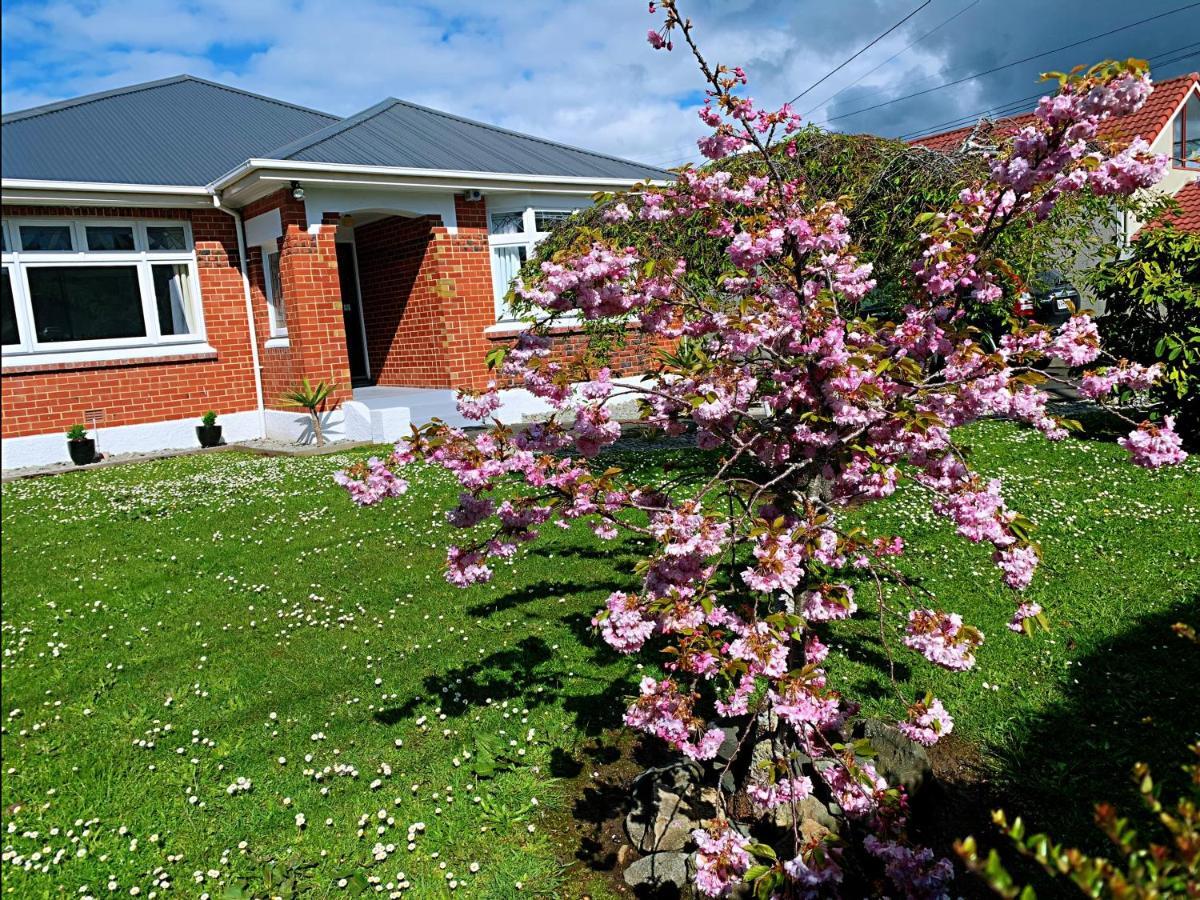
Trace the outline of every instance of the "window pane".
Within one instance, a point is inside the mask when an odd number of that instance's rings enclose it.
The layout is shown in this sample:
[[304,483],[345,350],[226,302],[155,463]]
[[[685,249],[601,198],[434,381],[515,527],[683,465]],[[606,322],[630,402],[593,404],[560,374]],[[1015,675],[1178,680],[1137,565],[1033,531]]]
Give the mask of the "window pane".
[[538,232],[545,232],[549,231],[558,224],[570,218],[572,213],[569,211],[547,211],[539,210],[535,212],[535,230]]
[[190,280],[188,276],[188,266],[181,264],[152,265],[153,279],[160,333],[165,336],[172,335],[187,335],[193,333],[193,309]]
[[0,332],[2,332],[2,344],[6,346],[19,344],[19,335],[15,309],[15,305],[9,270],[5,268],[2,273],[2,298],[0,298]]
[[153,251],[184,251],[188,249],[186,239],[185,229],[181,226],[147,226],[147,234],[148,250]]
[[1184,108],[1176,118],[1174,123],[1175,149],[1176,162],[1189,168],[1200,167],[1200,99],[1193,94],[1186,103]]
[[132,226],[86,226],[86,233],[88,249],[94,251],[131,251],[135,250]]
[[524,232],[524,212],[513,212],[511,213],[496,213],[491,215],[491,233],[499,235],[510,234],[519,234]]
[[500,246],[492,248],[492,268],[498,320],[504,321],[516,318],[515,314],[506,305],[505,296],[527,257],[526,247],[522,245],[515,246]]
[[73,247],[71,235],[71,229],[69,225],[22,225],[18,227],[20,231],[21,249],[28,251],[71,251]]
[[29,267],[27,273],[36,339],[43,343],[124,338],[146,336],[146,330],[139,289],[137,266],[71,266],[67,267]]
[[286,312],[280,274],[280,257],[279,252],[267,254],[267,276],[269,280],[269,302],[273,319],[272,324],[275,331],[279,332],[286,328]]

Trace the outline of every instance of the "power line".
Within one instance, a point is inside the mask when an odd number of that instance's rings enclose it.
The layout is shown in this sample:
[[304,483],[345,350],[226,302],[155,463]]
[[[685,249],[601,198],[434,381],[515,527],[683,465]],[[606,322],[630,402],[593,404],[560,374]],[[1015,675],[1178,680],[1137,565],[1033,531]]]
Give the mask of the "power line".
[[1200,6],[1200,2],[1194,2],[1151,17],[1139,20],[1096,35],[979,72],[958,78],[929,88],[836,116],[824,119],[819,124],[827,124],[891,105],[895,103],[921,96],[1019,65],[1065,50],[1074,48],[1098,39],[1122,32],[1143,24]]
[[[903,140],[915,139],[970,125],[979,120],[980,116],[990,116],[1001,115],[1016,111],[1029,102],[1040,98],[1046,92],[1042,91],[1029,96],[992,105],[984,109],[933,125],[927,125],[899,136]],[[1199,42],[1167,50],[1148,58],[1147,62],[1152,62],[1160,69],[1199,55],[1200,51],[1193,49],[1200,46]],[[1178,56],[1172,56],[1182,51],[1191,51]],[[1163,57],[1173,57],[1168,60]]]
[[861,75],[855,80],[824,100],[803,112],[801,116],[806,117],[815,110],[822,107],[880,69],[886,66],[928,37],[942,28],[978,4],[982,0],[972,0],[968,4],[930,30],[926,32],[902,49],[881,63]]
[[924,0],[924,2],[871,41],[808,87],[788,103],[792,103],[804,96],[855,59],[894,31],[930,4],[933,0]]

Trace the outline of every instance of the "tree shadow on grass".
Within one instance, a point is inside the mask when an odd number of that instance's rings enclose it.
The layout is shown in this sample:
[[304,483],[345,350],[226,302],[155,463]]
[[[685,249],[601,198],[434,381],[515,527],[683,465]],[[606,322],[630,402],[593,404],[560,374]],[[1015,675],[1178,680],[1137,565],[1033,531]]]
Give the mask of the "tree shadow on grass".
[[543,639],[530,636],[513,646],[498,650],[476,661],[425,677],[420,692],[402,704],[375,712],[372,716],[377,723],[389,726],[410,717],[427,704],[430,697],[439,697],[442,712],[448,716],[458,716],[487,704],[519,699],[523,705],[531,708],[549,704],[559,704],[575,718],[576,725],[587,735],[596,735],[619,725],[629,696],[636,693],[636,684],[631,676],[613,678],[609,675],[575,675],[569,684],[595,688],[581,693],[564,693],[564,675],[556,653]]
[[[998,767],[990,773],[968,772],[959,780],[950,775],[940,777],[924,837],[945,852],[954,838],[974,834],[984,848],[1000,849],[1018,881],[1033,883],[1039,897],[1071,896],[1074,889],[1062,882],[1052,883],[1032,865],[1014,859],[1010,842],[991,825],[990,810],[1002,806],[1011,819],[1021,815],[1030,833],[1044,832],[1060,843],[1114,858],[1114,848],[1093,823],[1094,806],[1102,801],[1114,804],[1121,815],[1129,817],[1144,839],[1161,841],[1165,836],[1143,806],[1130,774],[1134,763],[1147,762],[1170,807],[1186,788],[1181,766],[1187,761],[1187,745],[1200,734],[1200,703],[1196,699],[1196,685],[1200,685],[1200,648],[1171,632],[1173,622],[1200,623],[1200,596],[1193,594],[1168,611],[1135,621],[1130,628],[1106,641],[1072,667],[1074,681],[1066,699],[1028,722],[1014,721],[1006,745],[991,749]],[[963,762],[972,751],[968,749],[950,765]]]

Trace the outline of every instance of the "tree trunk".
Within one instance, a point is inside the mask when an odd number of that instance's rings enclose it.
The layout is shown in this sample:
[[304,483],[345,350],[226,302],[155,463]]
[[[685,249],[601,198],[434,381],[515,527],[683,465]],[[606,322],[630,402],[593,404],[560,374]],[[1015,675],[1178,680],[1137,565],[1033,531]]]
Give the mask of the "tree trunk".
[[324,440],[319,411],[315,410],[310,410],[313,420],[316,446],[321,447],[324,445]]

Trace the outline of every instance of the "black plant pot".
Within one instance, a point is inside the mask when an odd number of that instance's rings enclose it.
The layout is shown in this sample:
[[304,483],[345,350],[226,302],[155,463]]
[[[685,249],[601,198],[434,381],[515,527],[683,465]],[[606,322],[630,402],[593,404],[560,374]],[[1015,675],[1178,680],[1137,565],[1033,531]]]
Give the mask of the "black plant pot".
[[95,447],[95,441],[91,438],[76,440],[69,440],[68,445],[69,453],[72,460],[76,465],[85,465],[94,462],[96,458]]
[[222,425],[201,425],[196,427],[197,436],[201,446],[206,448],[217,446],[221,443]]

